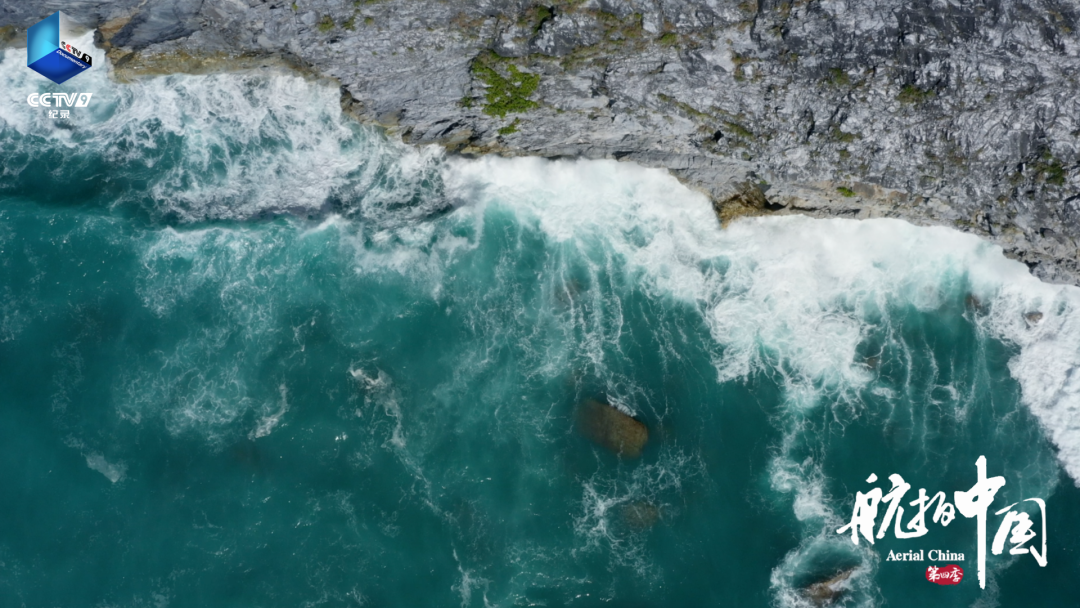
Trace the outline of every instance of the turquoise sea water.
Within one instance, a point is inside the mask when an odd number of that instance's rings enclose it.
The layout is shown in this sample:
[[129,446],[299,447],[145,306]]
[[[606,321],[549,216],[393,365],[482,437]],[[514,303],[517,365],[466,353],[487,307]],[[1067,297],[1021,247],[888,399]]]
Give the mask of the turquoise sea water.
[[[891,221],[818,221],[795,217],[744,221],[721,231],[706,200],[662,172],[618,163],[454,158],[401,146],[340,116],[335,88],[276,73],[164,77],[121,86],[108,80],[103,60],[73,83],[95,95],[92,105],[63,122],[25,104],[26,95],[55,89],[23,66],[21,51],[8,50],[0,68],[0,477],[0,606],[366,606],[810,606],[801,588],[853,567],[838,606],[1075,606],[1080,570],[1080,429],[1080,290],[1041,284],[992,246],[966,235]],[[986,591],[976,583],[975,521],[962,518],[919,539],[854,544],[838,533],[868,475],[902,474],[916,493],[971,489],[979,456],[1008,481],[991,507],[992,539],[1000,508],[1032,496],[1047,500],[1048,565],[1041,569],[1030,556],[990,556]],[[574,408],[590,397],[615,404],[648,424],[651,437],[640,460],[620,460],[574,432]],[[885,562],[889,550],[962,551],[965,580],[955,588],[931,585],[922,564]],[[657,514],[650,526],[634,520],[641,508]]]

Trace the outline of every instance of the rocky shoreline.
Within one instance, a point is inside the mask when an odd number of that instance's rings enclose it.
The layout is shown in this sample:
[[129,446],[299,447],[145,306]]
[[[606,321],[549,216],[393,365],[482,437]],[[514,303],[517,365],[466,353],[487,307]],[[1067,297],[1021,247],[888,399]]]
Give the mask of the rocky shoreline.
[[710,196],[723,223],[744,215],[799,213],[820,217],[896,217],[921,225],[945,225],[988,238],[1047,282],[1080,284],[1080,13],[1075,5],[1049,0],[1027,2],[758,0],[565,0],[548,2],[423,0],[297,0],[291,3],[256,0],[85,0],[33,3],[0,0],[0,42],[19,44],[26,28],[57,9],[98,32],[98,43],[109,52],[119,79],[158,73],[214,71],[278,64],[340,82],[345,110],[414,144],[439,144],[458,154],[536,155],[552,158],[613,158],[665,169]]

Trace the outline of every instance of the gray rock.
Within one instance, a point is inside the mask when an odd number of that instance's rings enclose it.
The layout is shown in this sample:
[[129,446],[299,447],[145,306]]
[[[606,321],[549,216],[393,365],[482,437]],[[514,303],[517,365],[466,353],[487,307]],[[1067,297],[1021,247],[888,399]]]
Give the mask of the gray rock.
[[721,198],[714,198],[714,209],[722,225],[726,226],[730,222],[740,217],[766,215],[773,211],[778,210],[769,201],[759,186],[750,182],[745,182],[736,185],[737,189],[732,195]]
[[110,41],[115,46],[142,49],[152,44],[174,40],[189,36],[198,30],[199,24],[197,17],[199,6],[185,0],[160,0],[142,7]]
[[[445,144],[464,153],[616,158],[669,169],[686,183],[721,202],[738,191],[738,184],[759,184],[773,212],[846,217],[898,217],[919,224],[943,224],[991,239],[1045,281],[1080,283],[1080,8],[1057,0],[996,0],[991,3],[943,3],[930,0],[872,0],[821,2],[710,0],[619,0],[553,1],[545,9],[525,0],[384,0],[359,5],[328,0],[269,1],[257,0],[92,0],[27,2],[0,0],[0,25],[20,30],[59,8],[88,27],[99,26],[114,58],[136,52],[144,69],[156,56],[212,54],[219,56],[277,55],[311,72],[338,79],[353,99],[347,104],[360,119],[384,124],[408,142]],[[501,117],[484,112],[483,83],[471,66],[478,55],[491,51],[542,77],[531,111]],[[517,118],[516,133],[498,133]]]

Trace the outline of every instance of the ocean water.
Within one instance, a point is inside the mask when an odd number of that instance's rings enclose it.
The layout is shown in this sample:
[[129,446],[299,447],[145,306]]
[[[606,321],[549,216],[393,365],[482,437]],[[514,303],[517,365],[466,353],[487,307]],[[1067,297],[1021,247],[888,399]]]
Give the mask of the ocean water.
[[[836,606],[1075,606],[1080,553],[1080,289],[1040,283],[994,246],[967,234],[887,220],[748,219],[721,230],[706,199],[660,171],[617,162],[448,157],[436,149],[409,148],[342,116],[334,86],[272,71],[111,82],[105,60],[61,89],[25,68],[23,50],[8,49],[0,67],[0,605],[33,607],[596,606],[814,606],[803,588],[849,570]],[[976,522],[963,517],[920,538],[855,544],[839,533],[867,476],[897,474],[930,494],[971,489],[979,456],[1007,482],[990,507],[991,540],[1002,508],[1032,496],[1046,500],[1047,566],[1028,556],[989,556],[985,590],[976,581]],[[585,399],[603,399],[648,424],[651,437],[640,459],[619,459],[575,432],[575,407]],[[888,551],[962,551],[965,581],[952,588],[926,582],[926,563],[888,562]],[[92,104],[63,121],[25,103],[30,92],[93,92]]]

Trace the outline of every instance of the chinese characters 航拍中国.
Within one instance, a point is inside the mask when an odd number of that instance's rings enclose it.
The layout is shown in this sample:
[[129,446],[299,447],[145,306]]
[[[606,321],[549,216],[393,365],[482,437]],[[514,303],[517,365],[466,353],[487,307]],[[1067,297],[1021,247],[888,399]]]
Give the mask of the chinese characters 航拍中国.
[[[853,544],[858,545],[860,533],[871,545],[875,540],[874,530],[880,506],[884,503],[887,508],[876,534],[877,539],[883,539],[890,524],[894,522],[894,536],[899,539],[919,538],[927,533],[926,516],[933,507],[932,522],[947,526],[955,519],[957,512],[965,518],[975,518],[978,526],[978,576],[981,589],[985,587],[986,536],[987,512],[997,493],[1007,482],[1002,476],[987,478],[985,456],[980,456],[976,462],[977,480],[971,490],[954,492],[953,503],[947,502],[945,492],[938,492],[932,497],[927,496],[925,489],[919,488],[919,497],[907,504],[917,510],[904,527],[901,522],[904,515],[903,498],[911,487],[898,473],[888,476],[893,485],[887,494],[880,488],[874,488],[866,493],[857,491],[851,519],[848,524],[836,530],[841,534],[850,531]],[[1006,541],[1011,545],[1010,555],[1031,554],[1040,566],[1046,567],[1046,525],[1045,502],[1039,498],[1029,498],[1020,502],[1032,502],[1039,507],[1041,518],[1041,535],[1033,531],[1033,522],[1027,513],[1014,509],[1020,503],[1014,503],[995,512],[995,516],[1003,516],[993,540],[991,550],[994,555],[1002,554]],[[1041,536],[1041,550],[1027,544],[1037,536]],[[873,484],[879,478],[872,473],[866,481]]]

